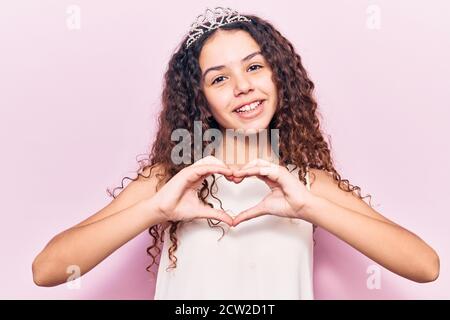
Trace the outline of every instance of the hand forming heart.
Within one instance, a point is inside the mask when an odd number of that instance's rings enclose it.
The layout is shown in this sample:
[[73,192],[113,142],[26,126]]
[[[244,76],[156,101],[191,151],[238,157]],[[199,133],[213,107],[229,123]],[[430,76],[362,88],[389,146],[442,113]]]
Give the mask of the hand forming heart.
[[293,218],[304,218],[302,211],[306,203],[311,200],[313,196],[300,181],[289,172],[285,167],[277,165],[265,160],[257,159],[250,162],[239,170],[233,170],[233,181],[241,181],[246,177],[251,176],[255,176],[265,182],[270,187],[271,191],[268,195],[264,197],[262,201],[253,207],[240,212],[233,220],[233,226],[237,226],[241,222],[263,215],[270,214],[282,217]]
[[[262,215],[271,214],[283,217],[294,218],[304,218],[302,211],[304,207],[313,197],[301,182],[289,172],[286,168],[261,159],[253,160],[240,169],[231,169],[222,161],[212,156],[208,156],[183,169],[179,172],[154,195],[152,200],[157,204],[158,211],[165,220],[170,221],[191,220],[197,218],[211,218],[223,221],[231,226],[236,226],[242,222]],[[265,182],[271,190],[259,204],[240,213],[233,218],[222,210],[211,208],[203,203],[198,198],[198,191],[203,179],[214,173],[222,174],[227,179],[239,184],[245,177],[255,176]]]

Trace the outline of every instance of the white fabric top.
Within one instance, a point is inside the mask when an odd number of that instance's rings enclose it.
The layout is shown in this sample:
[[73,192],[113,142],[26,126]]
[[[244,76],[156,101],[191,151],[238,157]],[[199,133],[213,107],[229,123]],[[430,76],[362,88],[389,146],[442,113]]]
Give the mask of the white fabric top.
[[[165,233],[155,291],[155,300],[166,299],[176,300],[181,299],[193,299],[197,300],[210,299],[313,299],[313,224],[300,219],[292,219],[269,215],[264,215],[244,222],[233,228],[224,223],[220,223],[225,232],[225,236],[219,227],[209,227],[207,219],[198,219],[180,224],[176,232],[179,246],[175,252],[177,259],[177,267],[166,270],[170,263],[168,249],[171,245],[168,228]],[[270,189],[265,183],[256,177],[248,177],[238,184],[228,180],[221,175],[215,174],[217,189],[213,187],[213,194],[222,201],[223,209],[233,216],[246,209],[255,205],[269,193]],[[206,200],[213,204],[215,208],[220,208],[219,201],[208,195]],[[298,168],[292,172],[294,165],[287,165],[290,172],[298,178]],[[307,189],[310,190],[309,174],[306,173]],[[208,182],[211,187],[212,178],[210,175]]]

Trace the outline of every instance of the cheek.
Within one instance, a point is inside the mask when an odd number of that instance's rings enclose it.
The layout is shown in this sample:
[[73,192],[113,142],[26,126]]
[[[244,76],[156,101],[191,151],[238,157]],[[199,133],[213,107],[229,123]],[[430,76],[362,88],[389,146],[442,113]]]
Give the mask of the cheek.
[[266,76],[264,83],[264,85],[267,91],[269,91],[271,93],[276,92],[276,86],[272,79],[271,75],[267,77]]
[[277,90],[275,84],[272,79],[272,74],[271,72],[267,72],[265,73],[260,75],[259,77],[255,78],[255,80],[254,84],[256,88],[265,93],[269,94],[273,94],[273,92]]
[[220,114],[222,112],[226,112],[229,107],[230,99],[229,94],[224,91],[226,90],[221,90],[223,91],[218,91],[213,93],[205,94],[206,97],[211,111],[212,112],[216,114]]
[[264,84],[264,88],[265,92],[269,95],[272,102],[270,105],[271,107],[271,112],[274,113],[277,107],[278,101],[278,91],[276,86],[270,77]]

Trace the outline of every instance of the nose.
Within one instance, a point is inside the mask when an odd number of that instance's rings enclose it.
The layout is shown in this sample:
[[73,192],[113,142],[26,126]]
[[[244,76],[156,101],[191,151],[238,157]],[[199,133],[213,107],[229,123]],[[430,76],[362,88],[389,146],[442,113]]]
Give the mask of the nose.
[[237,75],[235,78],[235,85],[234,92],[236,96],[240,94],[242,92],[246,93],[252,90],[253,90],[253,85],[249,79],[244,75]]

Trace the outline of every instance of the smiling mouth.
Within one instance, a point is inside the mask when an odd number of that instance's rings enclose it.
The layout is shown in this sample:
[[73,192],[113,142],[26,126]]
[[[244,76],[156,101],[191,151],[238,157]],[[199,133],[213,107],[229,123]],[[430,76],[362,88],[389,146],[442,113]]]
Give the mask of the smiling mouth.
[[265,100],[261,100],[246,106],[247,107],[237,109],[233,111],[239,118],[244,119],[252,119],[256,117],[262,113],[265,104]]
[[234,112],[239,113],[243,113],[250,112],[254,110],[260,105],[262,104],[264,100],[260,100],[255,102],[254,102],[244,107],[239,108],[233,111]]

